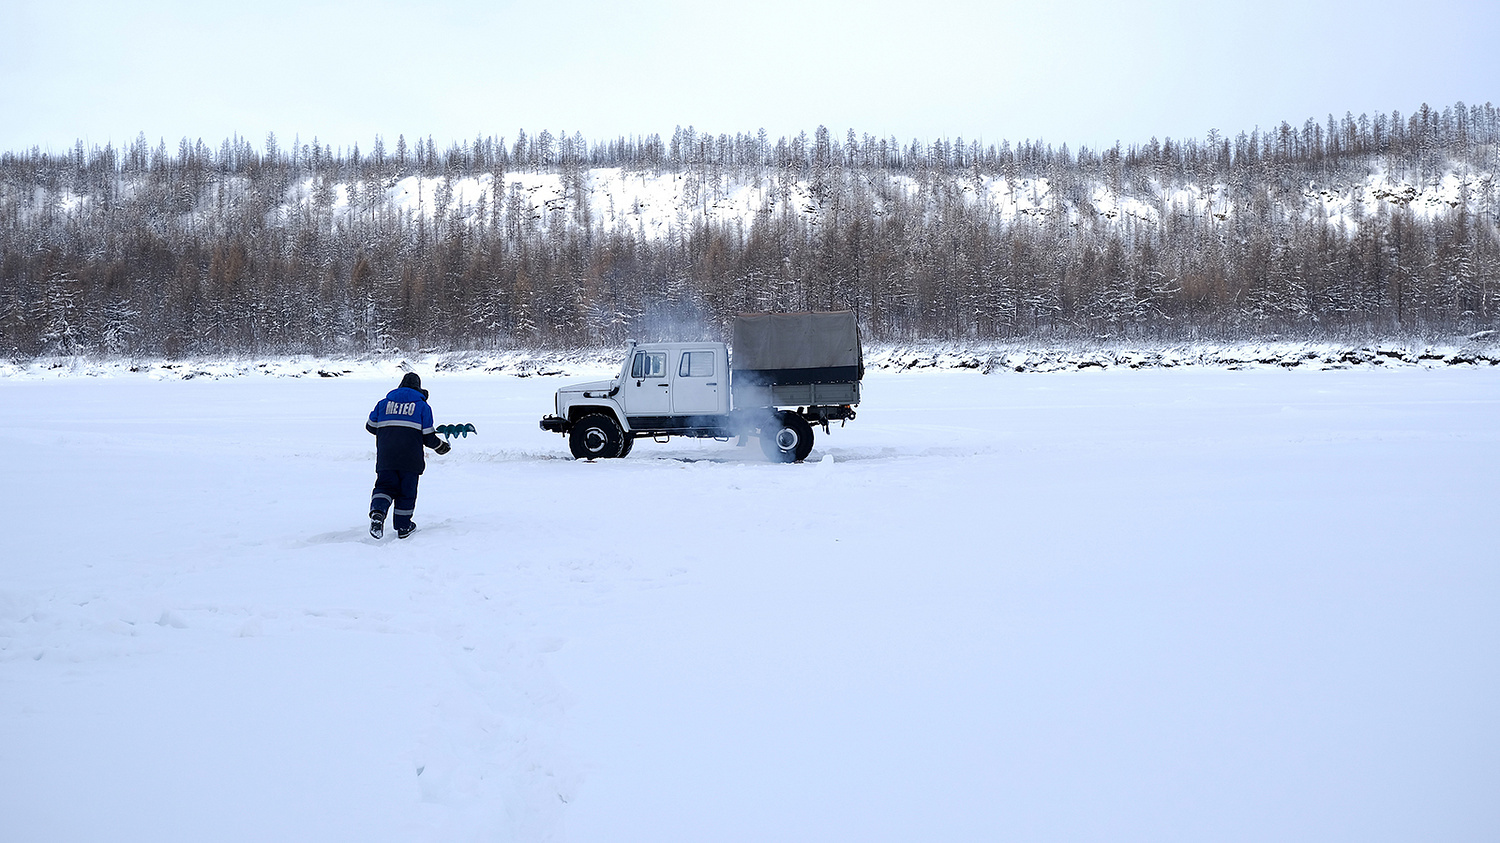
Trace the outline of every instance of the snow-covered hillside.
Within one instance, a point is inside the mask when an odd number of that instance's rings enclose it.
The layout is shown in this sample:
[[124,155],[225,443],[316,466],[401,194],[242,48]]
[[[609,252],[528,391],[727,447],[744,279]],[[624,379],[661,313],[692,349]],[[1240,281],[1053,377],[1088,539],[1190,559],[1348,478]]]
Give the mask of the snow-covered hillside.
[[0,839],[22,841],[840,841],[957,840],[1490,841],[1500,833],[1492,798],[1500,782],[1500,570],[1494,563],[1493,502],[1500,491],[1500,367],[1402,365],[1333,371],[1196,367],[987,377],[971,371],[871,371],[859,419],[820,438],[807,464],[772,465],[728,442],[641,443],[627,460],[572,462],[560,438],[536,428],[562,378],[420,368],[440,421],[478,425],[424,476],[412,539],[373,541],[363,531],[374,449],[360,422],[396,378],[370,369],[331,377],[165,377],[155,368],[96,377],[5,377],[0,433],[15,479],[0,571]]
[[[701,223],[748,230],[760,216],[803,216],[818,225],[828,209],[813,180],[774,174],[728,173],[708,178],[699,173],[597,167],[569,176],[556,172],[511,172],[438,177],[411,175],[376,182],[307,176],[290,184],[269,210],[270,217],[284,224],[294,220],[322,218],[329,224],[353,226],[373,212],[446,225],[486,226],[498,207],[546,233],[555,225],[626,229],[650,240],[680,235]],[[1230,225],[1243,209],[1231,198],[1234,191],[1223,181],[1193,182],[1146,178],[1126,186],[1098,178],[1058,195],[1049,177],[975,173],[951,178],[946,188],[992,219],[1004,223],[1060,215],[1071,224],[1122,228],[1132,222],[1158,228],[1173,216]],[[1352,235],[1361,219],[1405,209],[1428,221],[1464,205],[1470,214],[1484,214],[1500,205],[1500,185],[1494,172],[1459,161],[1447,161],[1441,172],[1425,180],[1408,171],[1393,173],[1373,158],[1364,169],[1336,176],[1332,182],[1307,181],[1299,190],[1275,200],[1277,216],[1324,222]],[[864,188],[873,195],[876,215],[886,212],[891,201],[918,202],[928,185],[913,175],[881,173]],[[43,214],[87,215],[90,204],[106,199],[65,190],[56,195],[39,193],[16,209],[23,220]],[[183,209],[188,228],[212,227],[219,202],[240,200],[251,187],[247,178],[230,178],[197,203],[198,210]],[[121,191],[131,198],[144,188],[131,184]]]
[[[1084,201],[1054,196],[1049,178],[978,177],[957,179],[954,187],[1004,222],[1060,213],[1075,225],[1087,220],[1110,225],[1132,218],[1156,227],[1173,214],[1227,223],[1238,212],[1224,183],[1173,187],[1151,180],[1130,193],[1095,183]],[[822,210],[805,180],[792,182],[780,193],[763,186],[726,181],[709,200],[688,201],[680,187],[682,176],[630,179],[614,169],[586,173],[588,214],[611,228],[622,219],[650,236],[666,236],[685,219],[700,217],[711,222],[737,223],[748,228],[757,215],[796,213],[819,215]],[[1324,219],[1351,234],[1361,218],[1404,207],[1427,219],[1465,204],[1472,214],[1500,204],[1493,172],[1474,173],[1456,165],[1438,179],[1421,185],[1378,169],[1360,179],[1324,185],[1312,181],[1302,192],[1300,201],[1284,209],[1309,220]],[[568,204],[557,178],[508,176],[506,190],[513,183],[524,186],[534,214],[546,217],[545,212]],[[920,188],[915,178],[892,178],[892,187],[909,198],[917,196]],[[481,179],[463,186],[465,197],[495,190]],[[412,178],[397,186],[409,208]]]
[[395,347],[579,346],[721,330],[740,312],[855,309],[870,341],[1184,342],[1202,339],[1461,336],[1498,329],[1500,119],[1493,107],[1455,106],[1398,119],[1310,121],[1301,128],[1097,149],[950,141],[905,145],[877,136],[715,137],[691,132],[590,144],[582,138],[481,139],[440,152],[432,142],[367,154],[304,144],[258,150],[239,137],[218,149],[183,141],[175,155],[140,138],[126,150],[75,148],[70,155],[0,155],[0,256],[0,353],[16,359],[79,354],[164,355],[297,353],[357,354]]
[[[348,181],[333,183],[311,176],[290,185],[270,213],[281,222],[322,216],[332,224],[353,226],[373,208],[408,219],[450,225],[485,226],[497,204],[526,219],[540,232],[586,225],[609,231],[623,228],[651,240],[681,235],[700,222],[748,230],[760,216],[802,216],[819,225],[827,210],[810,180],[726,174],[705,182],[696,174],[636,171],[606,167],[584,170],[571,182],[559,173],[507,172],[498,183],[492,174],[436,178],[412,175],[379,183]],[[955,177],[947,187],[990,218],[1007,223],[1060,215],[1070,223],[1121,229],[1129,222],[1157,227],[1173,216],[1230,225],[1241,211],[1226,182],[1174,184],[1149,178],[1127,188],[1097,180],[1061,196],[1055,193],[1050,178],[977,175]],[[1361,219],[1405,209],[1428,221],[1462,206],[1475,215],[1500,206],[1500,185],[1492,172],[1451,161],[1439,176],[1423,181],[1408,173],[1394,174],[1374,162],[1358,176],[1339,177],[1329,184],[1311,180],[1298,191],[1276,201],[1277,216],[1324,222],[1352,235]],[[915,176],[882,174],[874,213],[882,214],[891,199],[920,200],[924,186]],[[85,213],[93,198],[66,192],[46,205],[66,213]],[[198,211],[184,212],[202,217],[190,227],[210,226],[215,204],[210,200]],[[230,197],[244,193],[248,184],[242,179],[226,182],[222,191]],[[48,209],[35,204],[23,209],[28,217]]]

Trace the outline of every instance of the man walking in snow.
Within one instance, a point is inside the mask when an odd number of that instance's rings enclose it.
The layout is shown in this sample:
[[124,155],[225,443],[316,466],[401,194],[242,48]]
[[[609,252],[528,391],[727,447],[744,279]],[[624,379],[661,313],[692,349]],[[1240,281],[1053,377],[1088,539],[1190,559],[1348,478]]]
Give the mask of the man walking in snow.
[[387,511],[393,509],[393,524],[400,539],[408,537],[416,528],[413,518],[419,479],[425,468],[424,445],[440,455],[448,452],[452,446],[435,434],[432,410],[427,402],[429,391],[422,389],[419,375],[407,372],[397,388],[386,395],[370,413],[366,428],[377,440],[376,480],[369,511],[371,537],[382,538]]

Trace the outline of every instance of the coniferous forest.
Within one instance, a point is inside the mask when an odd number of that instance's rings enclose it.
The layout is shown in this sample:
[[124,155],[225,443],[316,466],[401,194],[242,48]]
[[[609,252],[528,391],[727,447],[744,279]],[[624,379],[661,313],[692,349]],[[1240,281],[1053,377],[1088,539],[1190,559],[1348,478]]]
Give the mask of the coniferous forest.
[[854,309],[867,341],[1161,341],[1452,336],[1495,328],[1500,301],[1500,114],[1492,104],[1444,108],[1316,120],[1224,135],[1092,149],[1040,142],[908,141],[818,130],[773,140],[764,132],[719,136],[681,127],[671,135],[598,139],[547,131],[437,145],[431,137],[374,138],[370,147],[330,148],[316,139],[149,142],[0,155],[0,352],[9,356],[363,353],[395,349],[563,348],[640,339],[719,337],[735,312]]

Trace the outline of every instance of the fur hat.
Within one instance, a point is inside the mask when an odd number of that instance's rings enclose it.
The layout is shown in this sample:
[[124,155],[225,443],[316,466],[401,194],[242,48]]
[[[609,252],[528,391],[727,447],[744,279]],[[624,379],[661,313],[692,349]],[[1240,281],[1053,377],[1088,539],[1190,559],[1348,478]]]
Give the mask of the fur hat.
[[408,372],[403,377],[399,385],[400,388],[410,388],[420,392],[425,400],[429,396],[429,392],[421,387],[421,381],[419,375],[414,372]]

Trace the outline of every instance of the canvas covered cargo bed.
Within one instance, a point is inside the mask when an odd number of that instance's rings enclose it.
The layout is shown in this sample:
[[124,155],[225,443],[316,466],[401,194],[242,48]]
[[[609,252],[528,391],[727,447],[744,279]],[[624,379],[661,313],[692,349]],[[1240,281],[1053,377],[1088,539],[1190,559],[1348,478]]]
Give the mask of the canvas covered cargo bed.
[[859,383],[863,375],[862,349],[854,311],[739,315],[734,320],[731,364],[736,406],[778,406],[859,403]]

